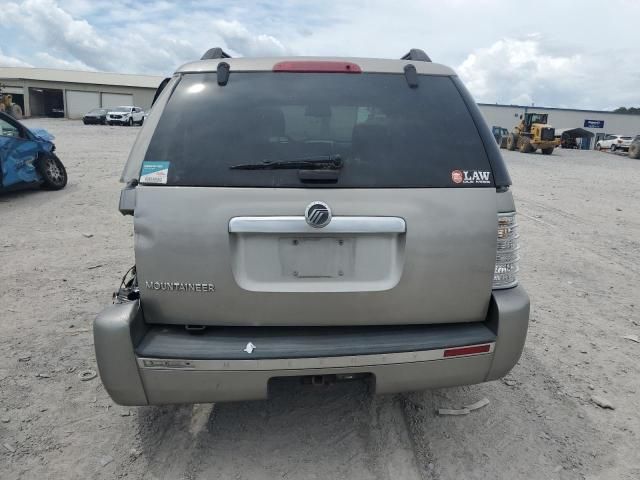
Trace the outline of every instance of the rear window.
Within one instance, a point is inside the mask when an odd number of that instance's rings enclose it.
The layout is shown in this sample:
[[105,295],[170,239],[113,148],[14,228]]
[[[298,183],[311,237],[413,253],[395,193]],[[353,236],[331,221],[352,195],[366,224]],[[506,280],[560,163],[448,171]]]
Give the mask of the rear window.
[[[256,187],[297,187],[322,186],[336,188],[364,188],[482,186],[494,186],[488,160],[478,130],[452,78],[440,76],[419,76],[419,88],[410,89],[403,74],[379,74],[242,73],[232,72],[227,86],[218,86],[215,73],[185,74],[166,105],[143,160],[150,165],[162,165],[168,168],[166,184],[177,186]],[[258,170],[234,170],[229,167],[242,164],[289,161],[330,156],[341,156],[343,166],[335,184],[311,185],[302,182],[297,169]]]

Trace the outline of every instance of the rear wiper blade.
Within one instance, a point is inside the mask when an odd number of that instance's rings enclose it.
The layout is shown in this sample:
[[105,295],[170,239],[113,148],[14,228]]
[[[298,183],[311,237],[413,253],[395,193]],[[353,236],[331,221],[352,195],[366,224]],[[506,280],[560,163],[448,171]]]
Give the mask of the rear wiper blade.
[[307,157],[298,159],[279,161],[264,161],[260,163],[242,164],[230,166],[229,169],[248,170],[283,169],[305,169],[316,170],[320,169],[325,170],[337,170],[342,168],[343,164],[341,156],[337,155],[328,155],[313,157]]

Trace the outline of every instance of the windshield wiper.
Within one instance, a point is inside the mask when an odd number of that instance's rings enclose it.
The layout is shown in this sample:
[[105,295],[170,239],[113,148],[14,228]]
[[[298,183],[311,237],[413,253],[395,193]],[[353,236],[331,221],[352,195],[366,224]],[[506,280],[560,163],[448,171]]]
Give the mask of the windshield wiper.
[[320,170],[340,170],[343,166],[343,162],[340,155],[323,155],[325,156],[307,157],[298,159],[279,161],[263,161],[262,163],[242,164],[230,166],[229,169],[248,170],[284,169],[297,169]]

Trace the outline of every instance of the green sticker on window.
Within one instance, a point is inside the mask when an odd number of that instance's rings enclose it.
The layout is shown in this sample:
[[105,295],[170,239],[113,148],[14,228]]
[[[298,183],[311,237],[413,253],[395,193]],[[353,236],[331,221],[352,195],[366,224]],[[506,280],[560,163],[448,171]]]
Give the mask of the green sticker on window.
[[139,182],[141,183],[154,184],[167,184],[168,172],[170,162],[166,161],[144,161],[142,167]]

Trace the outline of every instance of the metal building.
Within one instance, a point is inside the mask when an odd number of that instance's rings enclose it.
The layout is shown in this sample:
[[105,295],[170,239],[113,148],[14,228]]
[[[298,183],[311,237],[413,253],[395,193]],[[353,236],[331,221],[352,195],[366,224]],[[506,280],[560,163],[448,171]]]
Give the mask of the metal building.
[[[125,105],[133,105],[146,109],[150,108],[155,91],[164,77],[154,76],[38,68],[12,67],[0,67],[0,83],[4,92],[13,95],[13,101],[21,107],[26,117],[35,116],[63,117],[73,119],[81,118],[85,113],[95,108]],[[489,126],[499,126],[511,130],[518,123],[520,115],[529,112],[549,113],[549,123],[559,130],[582,128],[593,133],[595,138],[582,140],[582,148],[594,148],[596,142],[607,134],[619,134],[632,136],[640,134],[640,115],[623,114],[602,111],[510,105],[486,104],[480,103],[479,107]]]
[[509,105],[487,104],[482,103],[478,105],[489,127],[496,126],[503,127],[510,131],[519,121],[520,115],[527,112],[546,113],[550,116],[548,121],[557,131],[580,128],[593,133],[595,137],[582,139],[582,148],[593,149],[597,141],[609,134],[616,134],[632,136],[640,134],[640,115],[625,114],[602,111],[543,107]]
[[80,118],[86,113],[94,108],[133,105],[146,109],[150,107],[156,89],[163,77],[98,72],[16,67],[0,67],[0,83],[4,92],[13,95],[13,102],[21,106],[25,117],[38,116],[63,117],[73,119]]

